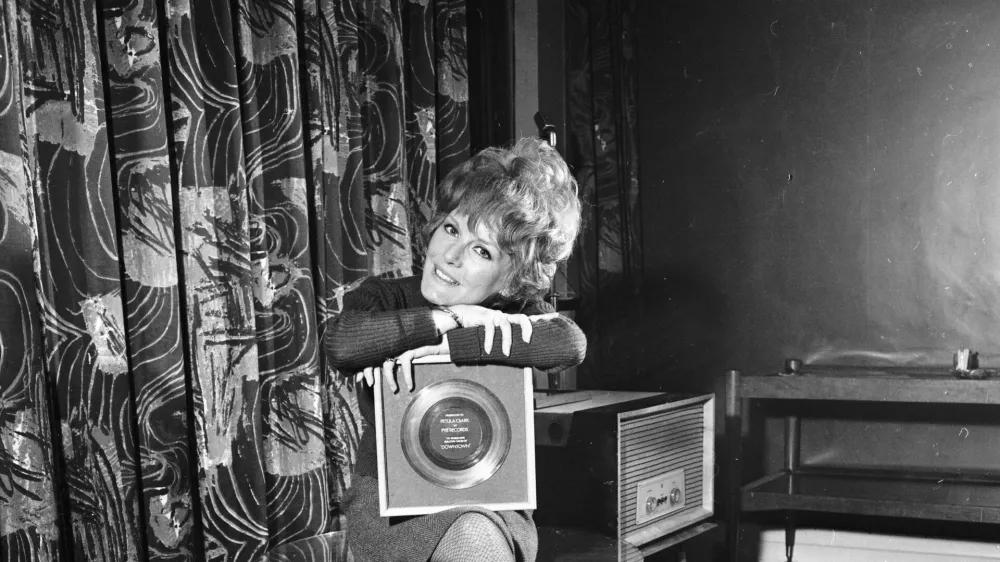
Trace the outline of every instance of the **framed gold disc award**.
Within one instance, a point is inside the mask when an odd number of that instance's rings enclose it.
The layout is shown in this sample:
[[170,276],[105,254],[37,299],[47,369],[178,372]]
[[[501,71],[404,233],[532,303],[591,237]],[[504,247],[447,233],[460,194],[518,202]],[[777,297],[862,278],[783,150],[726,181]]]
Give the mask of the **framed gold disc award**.
[[416,359],[413,364],[414,390],[410,392],[400,373],[397,378],[400,390],[394,394],[387,376],[378,377],[375,384],[376,426],[380,512],[381,516],[400,516],[432,513],[459,506],[478,506],[494,510],[536,509],[532,369],[491,365],[458,367],[446,355]]

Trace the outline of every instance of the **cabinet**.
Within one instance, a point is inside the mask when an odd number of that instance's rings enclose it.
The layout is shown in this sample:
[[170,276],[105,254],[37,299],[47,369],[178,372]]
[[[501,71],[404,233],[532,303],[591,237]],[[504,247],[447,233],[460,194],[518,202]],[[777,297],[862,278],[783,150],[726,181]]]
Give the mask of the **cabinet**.
[[[737,370],[727,373],[726,432],[732,463],[728,486],[731,502],[727,521],[730,558],[735,562],[739,552],[739,521],[742,513],[757,511],[782,511],[786,513],[786,555],[791,559],[795,533],[795,512],[806,511],[983,523],[1000,523],[1000,475],[994,470],[922,470],[872,466],[850,467],[801,464],[799,458],[801,421],[817,401],[830,401],[1000,406],[1000,379],[994,377],[981,380],[959,379],[944,368],[869,368],[830,366],[809,366],[789,375],[763,375],[743,376]],[[784,434],[783,469],[748,482],[743,481],[742,461],[744,416],[750,412],[750,402],[755,400],[785,401]]]

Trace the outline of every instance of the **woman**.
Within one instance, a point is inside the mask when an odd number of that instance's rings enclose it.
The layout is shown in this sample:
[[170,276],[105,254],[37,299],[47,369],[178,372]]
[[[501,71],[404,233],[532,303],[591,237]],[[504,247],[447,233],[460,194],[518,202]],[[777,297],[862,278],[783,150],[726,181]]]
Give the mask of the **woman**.
[[436,214],[427,226],[428,243],[422,276],[388,280],[371,278],[345,295],[342,313],[328,323],[324,347],[331,363],[343,373],[356,373],[368,383],[358,402],[368,427],[361,438],[352,486],[345,501],[349,543],[356,561],[532,561],[537,551],[537,535],[529,512],[493,512],[481,509],[458,509],[412,518],[383,518],[379,516],[373,397],[370,387],[379,368],[399,391],[394,374],[397,366],[412,391],[411,360],[428,355],[449,354],[456,365],[499,364],[556,371],[581,363],[587,343],[580,329],[542,300],[559,262],[569,257],[580,226],[580,208],[575,181],[557,151],[537,139],[523,139],[509,149],[486,149],[448,174],[438,187]]

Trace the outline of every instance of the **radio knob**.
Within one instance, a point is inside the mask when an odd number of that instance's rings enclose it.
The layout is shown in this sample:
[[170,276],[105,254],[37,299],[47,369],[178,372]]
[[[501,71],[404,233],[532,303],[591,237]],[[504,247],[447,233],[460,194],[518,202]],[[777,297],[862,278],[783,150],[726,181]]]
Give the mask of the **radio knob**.
[[673,488],[670,493],[669,500],[671,505],[674,505],[681,501],[681,490],[678,488]]
[[654,497],[649,497],[646,502],[645,508],[647,514],[651,514],[655,509],[657,505],[657,499]]

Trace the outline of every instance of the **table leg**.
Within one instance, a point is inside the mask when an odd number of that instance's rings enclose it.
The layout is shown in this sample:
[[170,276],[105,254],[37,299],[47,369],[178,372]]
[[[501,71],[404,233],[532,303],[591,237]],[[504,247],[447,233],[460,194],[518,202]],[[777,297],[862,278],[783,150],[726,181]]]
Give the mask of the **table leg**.
[[[800,457],[800,435],[801,421],[798,416],[787,416],[785,422],[785,468],[788,473],[788,494],[792,496],[794,492],[795,470],[799,467]],[[792,562],[793,558],[795,541],[795,522],[794,511],[788,511],[786,515],[785,528],[785,544],[786,562]]]
[[726,372],[726,425],[725,430],[730,456],[728,485],[729,501],[726,529],[727,537],[727,547],[730,562],[738,562],[739,557],[740,519],[739,515],[740,507],[742,433],[741,401],[739,389],[740,385],[740,372],[736,370]]
[[785,546],[786,562],[792,562],[793,560],[795,541],[795,534],[796,530],[795,525],[795,511],[789,511],[786,513],[785,530]]

